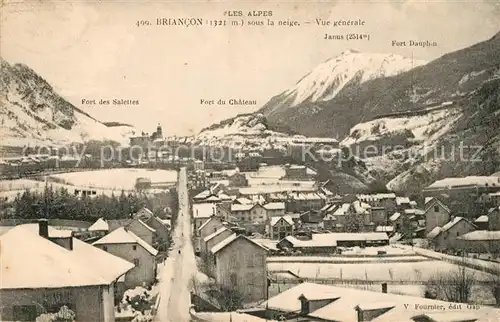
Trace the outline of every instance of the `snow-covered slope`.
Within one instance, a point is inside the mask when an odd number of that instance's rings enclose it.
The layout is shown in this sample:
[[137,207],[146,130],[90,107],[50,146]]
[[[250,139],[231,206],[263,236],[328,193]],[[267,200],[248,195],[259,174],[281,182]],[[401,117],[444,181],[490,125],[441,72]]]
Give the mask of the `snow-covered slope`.
[[344,52],[339,56],[328,60],[321,64],[299,81],[296,85],[285,92],[286,96],[294,96],[292,107],[307,100],[314,102],[319,101],[328,101],[332,99],[350,82],[354,82],[360,84],[373,79],[383,77],[393,76],[417,66],[427,63],[422,60],[413,60],[409,58],[393,54],[379,54],[361,53],[353,50],[349,50]]
[[108,127],[86,113],[78,109],[58,95],[46,81],[27,66],[18,64],[12,66],[0,58],[1,67],[0,76],[0,118],[1,122],[0,133],[1,145],[6,146],[43,145],[47,144],[56,145],[61,145],[73,143],[81,143],[93,140],[103,141],[108,140],[115,141],[121,144],[128,144],[128,136],[135,130],[131,127],[127,126]]
[[264,110],[265,115],[271,115],[284,109],[292,108],[305,102],[313,102],[328,101],[334,99],[338,93],[348,85],[352,86],[356,86],[373,79],[392,76],[427,63],[421,60],[415,60],[402,56],[393,54],[363,53],[352,50],[347,50],[340,55],[324,62],[318,66],[300,80],[292,87],[281,94],[273,100],[273,104],[267,106]]

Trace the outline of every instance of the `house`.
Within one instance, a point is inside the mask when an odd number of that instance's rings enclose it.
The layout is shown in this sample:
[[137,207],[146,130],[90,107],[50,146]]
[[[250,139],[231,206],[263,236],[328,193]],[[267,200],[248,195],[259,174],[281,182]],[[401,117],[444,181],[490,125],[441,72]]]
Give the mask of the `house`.
[[226,227],[222,227],[215,232],[204,238],[201,243],[201,250],[200,252],[201,258],[205,260],[209,265],[213,265],[213,256],[209,251],[216,245],[227,238],[233,235],[234,233],[232,230]]
[[410,197],[396,197],[395,201],[396,203],[396,211],[403,211],[406,209],[412,208],[411,201],[409,198]]
[[0,288],[0,321],[35,321],[37,316],[46,312],[57,312],[63,305],[75,312],[77,321],[96,321],[113,322],[116,285],[121,277],[133,268],[133,264],[72,237],[71,232],[57,230],[49,226],[46,220],[42,220],[37,224],[29,224],[16,226],[0,237],[2,249]]
[[267,210],[262,205],[258,204],[247,204],[241,205],[237,204],[233,204],[231,207],[231,214],[235,217],[240,221],[244,223],[264,223],[267,219]]
[[133,217],[137,219],[141,219],[141,220],[145,221],[149,220],[150,217],[154,216],[153,212],[146,207],[144,207],[139,210],[139,211],[135,213]]
[[170,238],[171,230],[170,223],[169,225],[170,220],[162,219],[156,216],[152,216],[144,223],[149,227],[155,230],[155,233],[153,239],[153,244],[150,244],[161,251],[165,251],[169,247],[170,243]]
[[290,236],[286,237],[278,242],[277,247],[283,250],[298,250],[304,253],[334,253],[338,247],[349,247],[358,246],[363,247],[388,245],[389,241],[388,235],[384,232],[367,232],[365,233],[332,233],[312,234],[310,239],[299,239]]
[[457,237],[456,246],[458,249],[462,249],[468,253],[487,254],[492,255],[496,257],[500,254],[500,231],[476,230]]
[[95,223],[91,225],[88,229],[89,232],[92,232],[98,235],[101,234],[106,234],[109,230],[109,226],[107,222],[102,218],[99,218]]
[[398,212],[395,213],[389,217],[389,222],[395,229],[395,231],[400,232],[402,231],[403,223],[404,225],[403,216]]
[[210,252],[214,255],[214,271],[217,282],[224,287],[232,289],[244,297],[244,303],[256,302],[267,298],[268,283],[267,278],[267,265],[266,261],[267,255],[267,249],[261,245],[242,235],[232,235],[213,247]]
[[215,215],[217,215],[217,205],[214,203],[200,203],[198,204],[193,204],[192,206],[192,210],[194,229],[194,233],[196,234],[198,230],[199,227],[206,221],[210,218]]
[[290,216],[285,215],[280,217],[270,217],[269,227],[268,232],[269,230],[269,235],[271,239],[282,239],[288,236],[292,236],[294,232],[294,222]]
[[222,227],[224,227],[223,221],[220,217],[216,216],[212,216],[199,227],[196,235],[200,237],[201,240],[215,232]]
[[125,228],[132,232],[140,238],[150,245],[153,245],[153,242],[156,238],[156,230],[148,225],[140,219],[132,220],[131,220],[129,224],[125,226]]
[[264,204],[264,208],[266,209],[267,213],[267,217],[280,216],[284,215],[285,211],[285,203],[283,202],[272,202],[270,203]]
[[425,205],[425,212],[424,212],[426,228],[426,234],[430,233],[435,227],[441,227],[450,221],[451,213],[449,208],[445,205],[437,198],[431,198]]
[[487,215],[484,215],[480,216],[474,220],[474,224],[478,227],[478,230],[488,230],[489,228],[489,218]]
[[156,267],[157,269],[156,256],[159,252],[131,231],[123,227],[117,229],[92,244],[95,246],[114,255],[133,263],[135,267],[125,275],[125,287],[132,288],[136,286],[149,285],[153,284],[156,278]]
[[[266,311],[265,316],[270,319],[285,321],[298,321],[331,322],[344,321],[361,322],[365,321],[380,322],[397,322],[401,321],[416,322],[449,321],[462,322],[484,322],[497,321],[500,317],[500,310],[496,308],[485,306],[472,310],[462,304],[411,296],[387,293],[387,289],[378,292],[321,284],[310,283],[306,282],[297,285],[271,298],[259,306]],[[457,309],[447,309],[452,307]]]
[[228,177],[229,185],[229,186],[234,187],[241,187],[248,186],[248,181],[245,175],[245,174],[238,172],[233,174]]
[[447,223],[442,227],[436,226],[427,236],[434,248],[439,250],[454,249],[456,248],[456,241],[458,237],[474,230],[478,228],[468,220],[462,217],[454,217],[451,221]]
[[381,207],[385,209],[388,214],[393,214],[396,210],[397,207],[396,202],[396,195],[393,193],[377,193],[375,194],[360,194],[356,195],[357,200],[367,203],[372,207]]
[[109,220],[107,221],[109,228],[109,232],[112,232],[117,229],[125,227],[129,230],[133,232],[148,243],[148,244],[152,245],[154,240],[156,239],[156,230],[151,227],[147,224],[141,219],[135,218],[127,219],[121,219]]

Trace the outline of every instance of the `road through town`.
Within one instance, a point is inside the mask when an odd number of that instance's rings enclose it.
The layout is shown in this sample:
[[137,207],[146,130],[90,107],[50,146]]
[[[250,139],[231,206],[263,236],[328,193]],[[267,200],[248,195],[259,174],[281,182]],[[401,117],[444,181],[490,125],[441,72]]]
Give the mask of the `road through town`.
[[196,262],[193,247],[191,240],[191,222],[189,208],[189,200],[187,186],[187,179],[186,168],[180,168],[178,180],[179,208],[178,219],[173,231],[173,249],[170,253],[167,259],[159,277],[161,300],[155,319],[158,322],[190,322],[190,317],[189,311],[190,305],[190,281],[196,272]]

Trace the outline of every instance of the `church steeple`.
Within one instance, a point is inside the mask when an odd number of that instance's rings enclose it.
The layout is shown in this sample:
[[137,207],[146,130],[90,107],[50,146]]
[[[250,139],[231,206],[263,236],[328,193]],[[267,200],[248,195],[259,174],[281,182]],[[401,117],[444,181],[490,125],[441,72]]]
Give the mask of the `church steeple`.
[[156,138],[160,138],[159,139],[163,138],[162,128],[160,124],[158,123],[157,129],[156,132]]

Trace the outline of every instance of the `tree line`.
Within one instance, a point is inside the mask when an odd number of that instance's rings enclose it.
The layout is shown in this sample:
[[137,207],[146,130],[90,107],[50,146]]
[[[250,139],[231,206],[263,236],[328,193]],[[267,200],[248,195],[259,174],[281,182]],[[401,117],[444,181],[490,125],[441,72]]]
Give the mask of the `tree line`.
[[122,190],[118,196],[114,195],[108,196],[103,194],[92,196],[79,196],[71,194],[66,188],[62,188],[54,189],[52,185],[46,184],[42,192],[26,190],[22,193],[18,194],[12,202],[6,202],[5,200],[0,203],[0,219],[38,219],[42,218],[51,219],[67,219],[87,221],[94,221],[99,218],[103,218],[108,220],[115,219],[123,219],[128,218],[145,206],[157,215],[163,217],[164,213],[169,213],[177,209],[176,200],[175,191],[166,192],[164,196],[156,196],[152,197],[145,194],[135,193],[126,193]]

